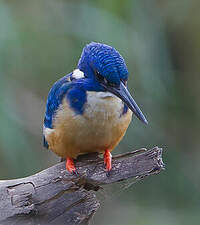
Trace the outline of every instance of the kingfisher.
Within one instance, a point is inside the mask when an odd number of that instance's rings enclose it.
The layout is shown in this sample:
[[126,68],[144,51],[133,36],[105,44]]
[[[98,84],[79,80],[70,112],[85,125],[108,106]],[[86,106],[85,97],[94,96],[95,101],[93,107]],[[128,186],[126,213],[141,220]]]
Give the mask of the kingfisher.
[[115,48],[101,43],[91,42],[84,47],[76,69],[72,72],[66,75],[55,82],[49,92],[47,100],[43,129],[44,146],[48,148],[61,157],[66,159],[66,170],[71,173],[76,173],[76,169],[74,160],[80,155],[94,152],[103,153],[105,166],[106,171],[110,171],[112,167],[111,163],[112,159],[111,151],[115,148],[123,137],[132,119],[132,112],[140,120],[144,123],[148,124],[147,120],[133,98],[130,94],[127,87],[128,73],[127,67],[123,58]]

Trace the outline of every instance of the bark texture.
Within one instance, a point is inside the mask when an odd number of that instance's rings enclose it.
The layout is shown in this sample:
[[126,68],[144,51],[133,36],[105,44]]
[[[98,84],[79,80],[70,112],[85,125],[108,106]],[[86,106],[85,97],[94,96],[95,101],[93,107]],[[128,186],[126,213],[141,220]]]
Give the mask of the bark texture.
[[151,175],[158,174],[164,167],[162,160],[162,149],[156,147],[150,150],[142,149],[136,151],[115,156],[112,161],[112,168],[111,172],[107,173],[104,167],[103,159],[99,158],[97,154],[92,154],[80,156],[76,162],[76,167],[79,175],[70,175],[65,169],[65,162],[61,162],[32,176],[13,180],[0,181],[0,225],[39,225],[54,224],[59,225],[63,224],[70,225],[87,225],[94,214],[98,209],[100,204],[95,194],[101,187],[101,186],[129,179],[130,178],[136,178],[136,181]]

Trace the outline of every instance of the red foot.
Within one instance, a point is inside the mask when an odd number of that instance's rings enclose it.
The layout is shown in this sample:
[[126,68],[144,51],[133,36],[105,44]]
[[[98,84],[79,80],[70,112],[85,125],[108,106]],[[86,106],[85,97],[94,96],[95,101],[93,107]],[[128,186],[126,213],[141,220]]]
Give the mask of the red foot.
[[76,170],[73,159],[69,157],[66,157],[66,170],[71,173],[76,173]]
[[112,167],[112,162],[111,164],[112,158],[112,156],[109,150],[107,149],[104,154],[104,163],[106,166],[106,170],[109,171],[110,171]]

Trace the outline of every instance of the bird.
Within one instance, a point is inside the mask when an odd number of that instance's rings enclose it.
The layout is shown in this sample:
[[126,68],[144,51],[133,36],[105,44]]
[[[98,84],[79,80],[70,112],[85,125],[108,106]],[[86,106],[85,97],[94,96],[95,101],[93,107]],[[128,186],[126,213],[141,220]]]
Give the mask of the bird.
[[66,170],[70,173],[77,173],[74,160],[80,155],[95,152],[102,153],[104,157],[105,170],[109,172],[112,168],[112,156],[111,152],[119,143],[123,137],[132,119],[132,113],[145,124],[149,123],[131,95],[127,87],[127,82],[129,73],[124,59],[114,47],[102,43],[92,42],[84,47],[76,68],[70,73],[64,76],[54,83],[48,94],[44,119],[43,130],[43,142],[45,147],[51,150],[59,156],[66,159]]

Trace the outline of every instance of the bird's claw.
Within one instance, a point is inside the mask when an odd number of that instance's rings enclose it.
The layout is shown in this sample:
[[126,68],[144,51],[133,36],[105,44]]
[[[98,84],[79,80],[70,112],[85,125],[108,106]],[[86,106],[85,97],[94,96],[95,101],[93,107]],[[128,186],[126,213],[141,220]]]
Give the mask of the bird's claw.
[[69,157],[67,157],[66,160],[66,170],[71,174],[75,175],[79,175],[79,174],[76,170],[73,159]]
[[109,150],[107,149],[104,154],[104,163],[106,167],[107,172],[109,173],[111,171],[112,167],[112,156]]

